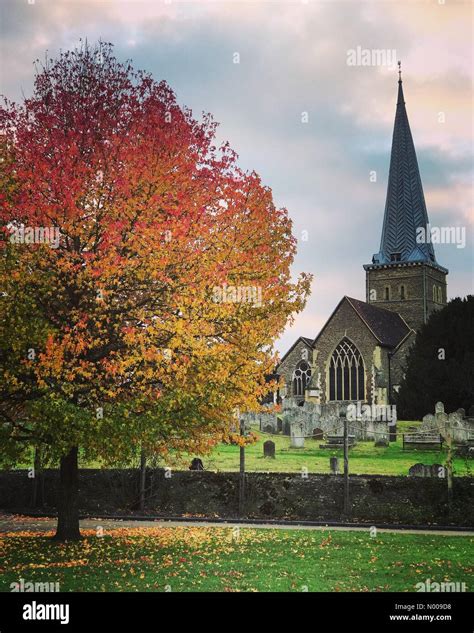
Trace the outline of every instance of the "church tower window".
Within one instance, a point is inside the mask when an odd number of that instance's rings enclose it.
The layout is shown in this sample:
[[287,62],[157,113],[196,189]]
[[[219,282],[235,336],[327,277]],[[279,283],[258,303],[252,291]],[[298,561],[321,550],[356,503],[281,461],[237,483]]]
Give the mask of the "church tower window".
[[435,285],[433,285],[433,301],[436,302],[437,302],[437,289]]
[[385,289],[385,300],[388,301],[390,300],[390,286],[386,286]]
[[363,359],[357,347],[347,338],[343,338],[334,351],[331,357],[329,369],[329,400],[333,401],[352,400],[365,400],[365,376]]
[[293,396],[304,396],[305,389],[311,377],[311,369],[309,365],[306,361],[301,361],[296,368],[293,375]]
[[405,289],[405,287],[406,286],[402,285],[400,287],[400,298],[401,300],[405,300],[406,296]]

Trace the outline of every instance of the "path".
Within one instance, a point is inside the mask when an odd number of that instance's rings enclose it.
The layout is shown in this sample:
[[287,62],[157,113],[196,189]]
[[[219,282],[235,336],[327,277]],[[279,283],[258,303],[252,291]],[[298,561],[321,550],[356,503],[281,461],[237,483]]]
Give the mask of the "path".
[[[184,527],[202,527],[231,528],[238,527],[243,529],[324,530],[351,531],[358,531],[367,532],[371,526],[350,527],[336,526],[281,525],[273,524],[255,524],[251,525],[234,521],[223,523],[205,522],[201,521],[197,522],[190,519],[185,521],[145,520],[129,520],[101,519],[84,519],[80,521],[81,529],[96,529],[99,525],[105,529],[130,528]],[[21,531],[48,532],[56,528],[56,519],[44,517],[29,517],[18,515],[0,514],[0,533]],[[474,532],[443,530],[428,530],[377,528],[377,532],[384,533],[423,534],[437,536],[455,536],[474,537]]]

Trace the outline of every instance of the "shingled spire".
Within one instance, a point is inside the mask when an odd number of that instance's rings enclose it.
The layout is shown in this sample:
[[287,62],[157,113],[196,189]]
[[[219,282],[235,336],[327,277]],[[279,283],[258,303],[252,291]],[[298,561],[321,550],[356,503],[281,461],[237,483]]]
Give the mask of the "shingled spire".
[[432,312],[443,307],[447,300],[447,270],[438,264],[435,257],[420,175],[413,141],[406,111],[400,70],[399,69],[398,97],[393,136],[388,186],[380,250],[372,259],[372,263],[364,265],[366,273],[366,299],[367,303],[396,312],[415,330],[425,323]]
[[373,264],[389,264],[393,262],[428,262],[436,265],[434,249],[430,240],[417,241],[417,228],[421,227],[429,233],[428,218],[415,149],[405,106],[401,74],[399,69],[398,96],[392,143],[389,177],[380,249],[373,257]]

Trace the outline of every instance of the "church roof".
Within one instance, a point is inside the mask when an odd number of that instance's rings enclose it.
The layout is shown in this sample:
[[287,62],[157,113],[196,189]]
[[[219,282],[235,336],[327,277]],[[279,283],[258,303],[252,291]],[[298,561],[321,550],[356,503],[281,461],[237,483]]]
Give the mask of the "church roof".
[[398,313],[349,297],[344,297],[350,304],[381,344],[388,347],[395,348],[404,340],[411,330],[405,321]]
[[[380,249],[373,257],[372,264],[365,267],[390,264],[396,262],[400,264],[419,263],[427,263],[441,269],[436,260],[433,244],[429,241],[429,222],[414,144],[405,105],[402,83],[401,77],[398,83],[398,96],[393,134],[388,185]],[[428,234],[428,239],[417,240],[417,228],[422,227]]]
[[412,333],[412,330],[398,313],[346,296],[344,296],[340,301],[327,321],[314,340],[312,346],[314,347],[316,343],[344,302],[348,303],[364,324],[378,341],[380,345],[394,349],[398,347],[403,340]]

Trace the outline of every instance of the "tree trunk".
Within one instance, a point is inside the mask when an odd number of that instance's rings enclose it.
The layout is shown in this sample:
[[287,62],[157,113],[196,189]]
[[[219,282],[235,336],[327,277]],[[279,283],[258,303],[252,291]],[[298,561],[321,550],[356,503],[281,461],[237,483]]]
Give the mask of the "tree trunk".
[[73,447],[67,455],[61,458],[60,463],[60,485],[58,503],[58,520],[57,529],[54,539],[61,541],[79,540],[81,537],[79,526],[78,495],[78,447]]

